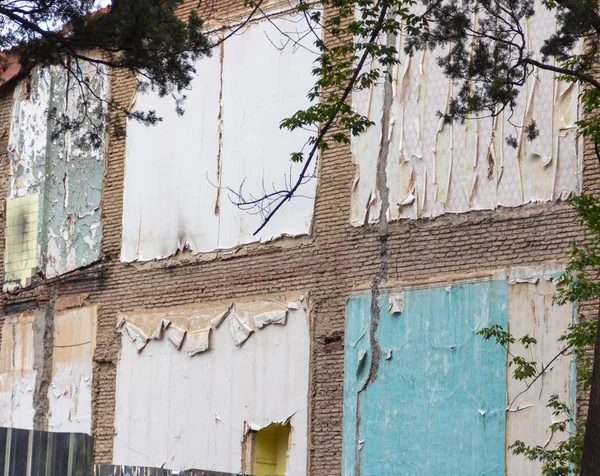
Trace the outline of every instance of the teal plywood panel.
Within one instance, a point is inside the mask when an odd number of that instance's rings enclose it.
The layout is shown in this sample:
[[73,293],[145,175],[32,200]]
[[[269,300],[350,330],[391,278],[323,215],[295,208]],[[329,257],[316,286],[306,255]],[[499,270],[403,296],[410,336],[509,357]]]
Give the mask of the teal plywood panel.
[[[371,364],[370,341],[370,309],[371,295],[362,295],[352,297],[347,301],[346,314],[345,348],[344,379],[344,408],[343,431],[343,475],[353,474],[358,447],[357,442],[357,392],[365,385]],[[359,366],[359,359],[362,355],[362,359]]]
[[[404,312],[395,314],[388,314],[388,296],[382,295],[379,300],[380,315],[375,334],[382,353],[376,379],[363,389],[370,367],[371,348],[368,329],[370,325],[370,296],[355,296],[348,301],[346,322],[343,475],[354,475],[358,464],[362,476],[387,474],[504,475],[506,387],[506,352],[493,342],[486,342],[475,333],[481,328],[494,323],[506,326],[508,314],[508,286],[506,281],[489,281],[445,288],[431,288],[404,292]],[[363,365],[359,364],[362,349],[366,352]],[[356,346],[352,345],[367,329],[366,333]]]

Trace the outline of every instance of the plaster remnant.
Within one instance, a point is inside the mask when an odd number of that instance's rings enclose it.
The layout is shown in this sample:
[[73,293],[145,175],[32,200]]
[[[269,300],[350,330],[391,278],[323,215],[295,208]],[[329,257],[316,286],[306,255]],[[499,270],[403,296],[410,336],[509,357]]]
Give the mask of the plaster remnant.
[[[167,328],[165,334],[166,339],[178,350],[180,349],[184,339],[186,335],[186,329],[170,324]],[[206,330],[207,336],[210,331],[210,327]]]
[[357,355],[357,371],[361,370],[362,367],[364,363],[364,360],[367,354],[367,351],[363,349],[359,351]]
[[65,295],[58,297],[54,306],[55,313],[64,310],[74,308],[84,307],[85,304],[89,297],[88,292],[83,294]]
[[[149,342],[141,353],[124,330],[121,337],[121,350],[117,368],[115,404],[115,437],[112,464],[148,465],[148,456],[166,469],[179,470],[193,467],[207,468],[238,474],[242,457],[242,439],[249,426],[258,429],[267,427],[274,422],[284,422],[292,427],[286,470],[287,474],[300,475],[307,474],[309,369],[310,353],[310,335],[305,308],[289,309],[286,325],[268,325],[257,331],[239,348],[233,344],[226,324],[214,329],[209,322],[231,306],[231,300],[158,309],[142,309],[122,314],[126,320],[135,323],[148,334],[154,330],[162,317],[189,329],[178,352],[165,337],[169,327],[162,331],[163,337]],[[234,312],[243,318],[247,312],[251,323],[253,317],[269,310],[286,310],[289,302],[298,303],[291,295],[236,299]],[[193,316],[210,334],[210,351],[191,359],[185,354],[191,332],[189,322]],[[169,386],[169,392],[164,391],[165,385]],[[227,400],[222,395],[232,395]]]
[[[35,412],[34,405],[34,396],[36,388],[37,366],[34,344],[36,340],[34,324],[36,313],[29,311],[17,315],[6,316],[2,328],[2,341],[0,351],[0,426],[33,429]],[[38,349],[38,354],[43,353],[43,349]]]
[[51,380],[47,391],[49,403],[48,426],[48,431],[75,432],[91,434],[92,426],[92,363],[94,351],[96,346],[97,306],[93,305],[56,312],[53,316],[53,331],[52,356],[48,360],[51,367]]
[[181,350],[191,357],[209,349],[211,330],[217,331],[226,319],[235,346],[240,346],[258,329],[263,329],[270,324],[286,325],[289,313],[303,308],[303,296],[294,301],[264,300],[251,302],[246,300],[206,305],[194,305],[133,311],[119,315],[116,328],[130,337],[139,353],[143,350],[150,341],[166,338],[177,350]]
[[[516,101],[513,117],[497,109],[495,117],[468,117],[465,123],[447,124],[435,114],[447,112],[452,85],[437,63],[437,53],[426,50],[417,53],[408,61],[400,39],[397,43],[399,65],[392,72],[392,102],[384,106],[385,80],[368,90],[353,94],[353,109],[377,123],[363,134],[352,138],[351,148],[355,170],[354,185],[351,191],[350,222],[354,226],[373,224],[379,220],[382,190],[377,178],[383,121],[387,123],[386,137],[389,141],[386,177],[390,205],[383,215],[387,220],[429,218],[449,213],[464,213],[473,210],[493,210],[500,206],[515,207],[533,202],[563,200],[580,192],[582,183],[582,141],[577,137],[575,125],[581,113],[578,102],[580,87],[560,81],[559,75],[537,69],[528,78],[526,88]],[[534,27],[532,52],[539,51],[534,38],[549,36],[555,32],[556,20],[549,11],[541,8],[533,26],[527,25],[526,34]],[[516,117],[518,126],[527,126],[533,119],[538,124],[539,136],[533,140],[528,140],[525,128],[515,126],[509,121]],[[517,139],[518,148],[514,149],[506,144],[510,135]],[[581,44],[574,49],[581,51]]]
[[229,314],[233,308],[233,303],[229,308],[221,313],[211,320],[211,326],[216,329],[218,329],[222,323]]
[[404,309],[404,293],[397,294],[393,294],[388,297],[388,304],[389,302],[388,312],[394,314],[401,314]]
[[[105,66],[79,62],[78,68],[93,93],[82,91],[69,82],[66,70],[60,66],[33,69],[29,76],[16,85],[14,94],[8,148],[11,175],[8,191],[8,202],[36,197],[36,204],[30,203],[31,216],[35,215],[37,228],[33,232],[36,239],[28,253],[33,254],[34,265],[27,270],[30,278],[38,269],[44,277],[51,278],[90,264],[98,259],[100,251],[101,228],[100,207],[102,184],[104,173],[104,136],[106,104],[95,97],[104,98],[108,96],[109,81]],[[57,111],[69,120],[78,122],[81,126],[66,132],[58,131],[58,119],[47,111]],[[100,138],[99,147],[92,146],[86,136],[89,132],[97,133]],[[9,266],[5,275],[5,284],[15,287]],[[31,94],[25,94],[27,84],[31,84]],[[18,286],[27,286],[27,282],[22,279]]]
[[211,330],[211,328],[205,328],[207,329],[188,330],[185,336],[185,346],[184,350],[186,354],[191,357],[195,355],[203,352],[209,349],[209,341]]
[[524,284],[522,283],[534,284],[538,283],[539,279],[538,277],[527,278],[519,277],[520,278],[515,278],[509,279],[509,285]]
[[[434,158],[434,184],[436,192],[435,200],[444,204],[447,202],[450,185],[450,179],[452,171],[453,147],[453,124],[449,122],[443,117],[440,117],[436,138],[435,146],[433,150]],[[446,106],[443,112],[447,112],[452,94],[452,80],[448,79]]]
[[[498,188],[504,169],[504,111],[497,110],[492,123],[492,130],[490,142],[488,147],[487,158],[488,165],[487,178],[489,180],[493,180]],[[498,203],[502,206],[502,201]]]
[[275,311],[267,312],[254,316],[254,321],[255,327],[259,329],[269,324],[280,324],[285,325],[287,317],[287,309],[282,311]]
[[228,317],[229,329],[235,345],[239,346],[245,342],[249,337],[254,330],[249,324],[249,320],[243,318],[237,314],[233,311]]
[[[518,341],[509,345],[508,351],[513,355],[520,355],[537,362],[541,369],[562,350],[563,344],[558,339],[573,320],[573,307],[569,305],[558,305],[553,300],[557,287],[555,280],[540,279],[540,270],[536,268],[522,268],[516,271],[518,277],[509,281],[509,331],[516,337],[528,335],[538,342],[527,349]],[[553,438],[549,427],[558,420],[546,406],[551,395],[557,395],[562,402],[573,405],[575,396],[575,376],[572,356],[564,355],[557,359],[544,375],[535,382],[526,392],[522,393],[529,382],[516,380],[507,371],[507,397],[506,442],[519,440],[531,445],[541,445],[545,443],[554,447],[560,442],[557,433]],[[542,467],[540,462],[526,460],[508,451],[506,461],[507,474],[541,474]],[[554,276],[563,273],[558,271]]]

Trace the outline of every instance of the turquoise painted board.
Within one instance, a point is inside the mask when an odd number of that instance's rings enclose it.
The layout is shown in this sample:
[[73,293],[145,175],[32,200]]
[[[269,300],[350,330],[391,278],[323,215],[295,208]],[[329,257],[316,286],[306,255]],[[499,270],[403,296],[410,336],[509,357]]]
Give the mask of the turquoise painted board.
[[371,365],[370,326],[370,295],[356,296],[348,299],[346,321],[343,447],[343,475],[356,475],[356,466],[360,465],[360,475],[505,475],[506,352],[493,342],[486,342],[475,333],[481,328],[495,323],[506,327],[508,316],[508,285],[506,281],[488,281],[444,288],[431,288],[404,292],[404,311],[400,314],[388,314],[388,295],[379,298],[380,318],[375,336],[381,348],[382,355],[376,379],[364,389]]

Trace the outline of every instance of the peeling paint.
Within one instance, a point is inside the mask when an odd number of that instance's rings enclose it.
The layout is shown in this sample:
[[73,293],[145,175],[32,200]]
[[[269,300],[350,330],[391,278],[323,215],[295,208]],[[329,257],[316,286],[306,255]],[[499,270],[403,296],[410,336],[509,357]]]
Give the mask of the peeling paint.
[[[439,119],[439,124],[436,136],[435,146],[433,150],[434,158],[434,184],[436,192],[435,200],[439,202],[446,203],[448,197],[452,167],[453,151],[453,124],[448,122],[443,117]],[[446,109],[442,112],[446,113],[453,93],[452,80],[448,79],[446,105]]]
[[92,397],[91,393],[92,375],[92,358],[95,345],[96,321],[96,306],[91,306],[53,312],[54,297],[50,299],[49,306],[44,310],[29,311],[16,316],[7,316],[2,327],[2,343],[0,351],[0,426],[29,429],[57,431],[70,431],[91,434]]
[[[502,348],[480,338],[475,333],[478,327],[492,323],[505,324],[507,311],[506,303],[507,283],[489,282],[456,286],[448,293],[444,287],[405,291],[405,307],[402,320],[388,313],[384,305],[389,297],[383,294],[379,297],[381,314],[376,336],[385,353],[379,357],[378,377],[362,394],[359,403],[356,390],[363,388],[368,372],[369,362],[356,373],[356,365],[363,351],[369,361],[374,358],[371,349],[370,338],[363,338],[355,348],[347,347],[345,353],[343,452],[342,474],[374,475],[396,474],[399,468],[410,474],[479,474],[486,471],[490,474],[504,474],[505,367],[506,355]],[[366,294],[350,298],[347,303],[346,340],[353,341],[369,327],[369,312],[371,296]],[[485,410],[485,420],[478,410]]]
[[187,355],[192,356],[208,350],[211,331],[218,329],[225,320],[234,345],[240,346],[258,329],[262,329],[270,324],[286,325],[289,312],[302,309],[303,297],[293,301],[261,300],[257,302],[242,300],[233,303],[227,302],[210,305],[192,305],[176,307],[141,310],[119,315],[117,324],[117,328],[130,337],[139,352],[141,352],[151,340],[159,340],[164,337],[177,349],[183,350]]
[[[551,279],[539,279],[539,269],[524,268],[515,271],[520,275],[510,280],[515,283],[509,287],[509,324],[511,333],[518,337],[528,335],[536,339],[537,343],[526,351],[519,342],[510,345],[508,351],[515,355],[520,355],[537,362],[541,368],[549,363],[550,359],[558,355],[563,346],[558,339],[572,322],[574,314],[572,305],[559,306],[552,300],[557,290],[555,281]],[[527,387],[528,382],[515,380],[511,375],[507,375],[507,394],[508,406],[506,436],[507,444],[519,440],[533,446],[540,445],[550,449],[556,446],[564,436],[559,434],[552,435],[549,426],[564,417],[556,417],[546,406],[551,395],[557,395],[562,402],[571,403],[574,397],[571,393],[572,384],[575,380],[572,364],[572,356],[562,356],[556,360],[546,374],[531,386],[525,393],[521,394]],[[507,474],[542,474],[542,462],[527,460],[508,451],[506,459]],[[558,266],[551,276],[556,276],[563,268]]]
[[[520,95],[512,113],[496,111],[497,117],[467,118],[465,123],[444,124],[437,113],[447,111],[452,85],[437,63],[437,52],[424,50],[407,59],[401,47],[398,56],[399,65],[393,75],[394,98],[388,109],[391,144],[386,172],[390,203],[385,215],[388,220],[407,218],[435,217],[448,213],[460,213],[503,206],[516,207],[530,202],[563,200],[580,191],[582,179],[582,149],[574,127],[580,113],[578,103],[579,87],[559,80],[559,76],[547,71],[534,71]],[[368,91],[360,91],[353,95],[353,108],[377,124],[363,134],[352,138],[352,154],[355,165],[355,174],[350,206],[350,221],[353,226],[378,222],[381,190],[376,181],[377,159],[381,143],[381,129],[384,85],[383,81]],[[556,18],[546,9],[540,8],[535,17],[530,19],[526,31],[537,31],[531,38],[531,51],[539,51],[539,38],[549,37],[556,30]],[[536,140],[527,142],[523,128],[513,126],[527,125],[531,119],[536,121],[540,134]],[[519,147],[515,149],[505,144],[510,134],[517,139]]]
[[35,384],[37,373],[34,367],[35,354],[34,349],[34,332],[35,312],[26,312],[19,315],[5,317],[4,324],[2,328],[2,342],[0,350],[0,426],[27,429],[33,429],[34,413],[34,398]]
[[[559,441],[548,433],[548,426],[557,420],[545,406],[551,394],[557,394],[564,401],[572,403],[575,378],[571,357],[561,357],[529,391],[520,395],[526,384],[511,377],[507,363],[508,355],[500,346],[477,335],[477,331],[492,324],[499,324],[519,337],[527,333],[537,339],[538,345],[529,353],[514,343],[509,350],[547,364],[560,350],[558,338],[573,319],[573,305],[557,306],[552,299],[556,289],[556,277],[565,268],[561,264],[531,268],[513,268],[507,278],[504,272],[495,273],[494,278],[472,283],[404,290],[404,307],[401,319],[383,304],[392,304],[393,293],[379,295],[380,316],[374,336],[383,352],[377,356],[373,348],[372,321],[372,295],[365,294],[352,297],[347,302],[345,364],[342,474],[363,475],[396,474],[398,466],[412,474],[538,474],[541,470],[539,464],[514,455],[507,447],[518,438],[532,445],[554,446]],[[373,359],[378,359],[377,379],[370,378]]]
[[[40,250],[44,265],[43,269],[46,277],[53,277],[89,264],[98,259],[102,232],[100,204],[104,171],[105,152],[103,141],[97,149],[83,142],[84,135],[95,126],[99,128],[103,137],[105,104],[93,99],[90,93],[83,95],[76,84],[66,78],[64,72],[53,70],[53,90],[50,107],[63,112],[72,120],[83,121],[82,126],[48,142],[46,154],[46,175],[44,195],[44,215],[47,241],[46,248]],[[108,96],[109,79],[103,66],[98,70],[93,66],[85,63],[80,66],[81,73],[97,96],[103,98]],[[81,104],[84,100],[88,102],[88,118],[82,117]],[[55,129],[55,123],[50,121],[49,126],[51,131]]]
[[389,307],[388,308],[388,313],[393,314],[401,314],[404,309],[404,293],[398,293],[400,294],[390,295],[388,298]]
[[49,416],[48,427],[49,431],[75,432],[91,434],[92,412],[92,362],[96,339],[97,315],[97,306],[87,306],[54,313],[54,336],[52,360],[52,380],[48,390],[49,406]]
[[[181,352],[164,338],[154,339],[140,353],[127,333],[123,333],[121,354],[117,369],[115,431],[113,464],[145,465],[180,470],[192,467],[234,473],[241,470],[243,438],[249,421],[254,428],[264,428],[275,422],[288,422],[292,427],[287,464],[287,474],[299,475],[306,474],[307,450],[307,423],[309,352],[310,341],[306,313],[302,302],[279,297],[236,300],[233,307],[230,302],[207,303],[171,308],[141,310],[126,314],[126,322],[134,322],[147,336],[154,332],[162,319],[171,320],[171,324],[162,330],[163,334],[175,322],[183,328],[193,314],[209,325],[211,345],[209,350],[191,358],[185,355],[188,333],[184,338]],[[287,310],[286,325],[268,325],[257,331],[240,347],[235,347],[227,325],[210,326],[231,318],[234,313],[253,322],[254,318],[276,309]],[[231,309],[225,316],[222,311]]]
[[[105,104],[91,97],[89,92],[84,94],[73,82],[68,80],[66,71],[61,67],[51,67],[46,69],[34,68],[29,77],[19,82],[14,92],[8,150],[11,169],[7,202],[28,197],[39,197],[38,204],[37,241],[36,257],[37,267],[47,277],[53,277],[91,263],[99,257],[101,232],[100,209],[101,192],[104,169],[104,144],[96,148],[82,140],[85,134],[94,128],[103,139]],[[105,98],[108,94],[108,77],[104,68],[81,63],[79,67],[81,74],[98,97]],[[82,121],[80,127],[54,137],[57,127],[55,115],[49,115],[48,111],[64,114],[70,121]],[[11,288],[15,287],[11,275],[5,275],[5,281]],[[87,116],[82,115],[84,100],[87,105]],[[29,277],[34,275],[35,269],[29,272]]]

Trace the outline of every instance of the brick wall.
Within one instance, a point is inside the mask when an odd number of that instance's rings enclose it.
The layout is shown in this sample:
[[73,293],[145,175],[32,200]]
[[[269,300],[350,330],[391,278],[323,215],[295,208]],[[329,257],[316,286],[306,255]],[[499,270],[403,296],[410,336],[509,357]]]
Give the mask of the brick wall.
[[[97,344],[94,360],[93,405],[93,431],[95,438],[95,463],[111,463],[114,432],[116,366],[120,349],[120,337],[115,331],[117,313],[136,309],[289,292],[305,292],[309,299],[312,340],[309,425],[309,474],[314,475],[340,475],[343,401],[343,357],[345,301],[354,290],[369,289],[381,266],[382,250],[378,228],[371,226],[356,228],[349,225],[350,192],[355,174],[349,148],[343,145],[325,152],[319,163],[319,179],[312,238],[285,239],[264,244],[243,246],[238,253],[226,256],[216,254],[193,256],[185,252],[159,262],[124,264],[119,261],[125,152],[125,137],[111,136],[109,140],[102,204],[104,231],[101,262],[67,278],[57,279],[17,294],[3,294],[2,302],[4,306],[35,299],[44,304],[52,289],[60,296],[89,292],[88,302],[99,305]],[[450,275],[462,275],[515,266],[540,264],[555,260],[564,261],[571,242],[583,236],[572,210],[565,203],[530,204],[517,208],[475,212],[414,221],[399,221],[390,224],[387,254],[388,266],[384,282],[398,281],[416,284]],[[124,75],[114,75],[111,96],[124,104],[131,104],[135,82]],[[592,148],[586,148],[584,173],[586,189],[595,187],[600,177],[600,168]],[[12,91],[7,87],[1,98],[0,130],[7,129]],[[5,154],[0,160],[0,196],[5,198],[9,170]],[[241,11],[232,0],[223,0],[212,11]],[[198,3],[189,0],[180,10],[184,14]],[[4,242],[4,212],[0,217],[0,240]],[[593,304],[583,304],[580,309],[587,314],[593,312]],[[123,117],[114,117],[115,121],[124,126]],[[3,264],[3,250],[0,246],[0,268]]]

